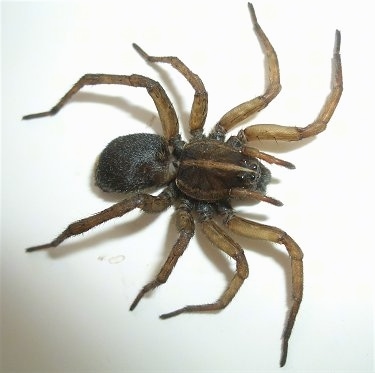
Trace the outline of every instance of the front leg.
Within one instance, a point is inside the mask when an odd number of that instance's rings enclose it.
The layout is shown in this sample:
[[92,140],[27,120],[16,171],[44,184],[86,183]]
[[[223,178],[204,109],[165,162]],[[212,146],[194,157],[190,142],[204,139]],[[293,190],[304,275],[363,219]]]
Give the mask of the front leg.
[[288,344],[295,321],[301,304],[303,293],[303,252],[294,240],[286,233],[278,228],[250,221],[231,214],[226,217],[225,223],[229,230],[233,232],[249,238],[263,240],[281,244],[284,245],[290,257],[292,274],[292,297],[293,295],[292,305],[284,331],[283,336],[282,353],[280,362],[280,366],[284,366],[286,362],[288,349]]
[[316,135],[326,129],[327,124],[331,118],[337,106],[343,91],[343,83],[341,62],[340,53],[340,32],[336,29],[333,59],[332,84],[331,91],[317,118],[310,124],[305,127],[297,127],[272,124],[264,124],[252,125],[246,128],[244,132],[247,141],[260,140],[269,140],[298,141],[302,139]]
[[235,107],[223,115],[223,116],[216,125],[213,131],[212,136],[216,134],[224,134],[236,125],[247,118],[263,109],[277,96],[281,89],[279,65],[277,55],[271,43],[259,24],[252,4],[248,3],[251,18],[254,30],[264,51],[268,68],[267,80],[267,85],[264,93]]

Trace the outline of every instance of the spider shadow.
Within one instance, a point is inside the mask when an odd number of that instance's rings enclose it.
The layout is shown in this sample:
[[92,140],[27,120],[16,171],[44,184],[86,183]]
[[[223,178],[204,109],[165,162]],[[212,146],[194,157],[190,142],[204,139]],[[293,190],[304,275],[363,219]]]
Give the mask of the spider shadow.
[[[129,114],[136,120],[142,123],[148,124],[153,129],[153,118],[155,117],[155,113],[140,106],[132,103],[124,98],[119,96],[114,96],[110,95],[91,92],[83,92],[79,91],[72,99],[71,102],[84,103],[92,103],[106,105],[113,107],[119,110]],[[161,124],[160,126],[159,132],[161,129]],[[160,122],[158,119],[158,125]]]
[[[159,116],[157,114],[157,110],[153,111],[148,110],[138,105],[133,104],[121,96],[116,96],[92,92],[79,91],[76,95],[74,95],[70,101],[70,103],[91,103],[107,105],[111,106],[126,113],[130,114],[133,118],[142,123],[148,124],[152,129],[154,126],[154,121],[160,127],[154,130],[155,132],[160,133],[162,128]],[[165,70],[158,66],[154,65],[152,67],[158,72],[163,82],[163,86],[167,86],[167,91],[170,92],[173,97],[173,106],[175,107],[176,113],[179,119],[180,127],[180,131],[183,131],[185,138],[189,138],[190,136],[188,126],[183,124],[188,123],[190,114],[183,110],[183,98],[180,94],[170,75]],[[155,117],[157,120],[153,121]]]

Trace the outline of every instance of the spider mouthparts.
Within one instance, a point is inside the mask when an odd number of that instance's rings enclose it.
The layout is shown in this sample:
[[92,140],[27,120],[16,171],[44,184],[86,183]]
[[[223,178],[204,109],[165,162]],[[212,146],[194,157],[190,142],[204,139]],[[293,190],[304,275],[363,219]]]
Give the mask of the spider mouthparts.
[[266,202],[272,204],[276,206],[282,206],[283,204],[282,202],[274,198],[267,196],[262,193],[255,191],[248,190],[241,188],[233,188],[230,193],[230,197],[234,198],[245,199],[254,199],[260,201]]

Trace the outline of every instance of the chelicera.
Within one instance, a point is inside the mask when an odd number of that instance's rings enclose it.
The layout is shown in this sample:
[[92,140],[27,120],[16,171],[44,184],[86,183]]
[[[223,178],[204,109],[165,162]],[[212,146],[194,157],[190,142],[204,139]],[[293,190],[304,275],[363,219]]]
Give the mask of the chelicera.
[[[231,109],[221,118],[208,135],[202,133],[207,113],[208,96],[201,79],[176,57],[160,57],[150,56],[134,43],[134,48],[149,63],[161,62],[169,64],[185,77],[195,91],[189,122],[191,138],[187,143],[180,136],[177,115],[171,102],[161,85],[155,80],[139,75],[86,74],[73,86],[51,110],[26,116],[22,119],[32,119],[56,114],[69,100],[76,93],[86,85],[117,84],[145,88],[155,103],[163,129],[163,135],[141,133],[122,136],[110,142],[101,154],[96,166],[95,177],[96,185],[106,192],[118,192],[126,195],[123,200],[96,214],[70,224],[59,236],[49,243],[28,248],[27,252],[56,247],[69,237],[83,233],[104,222],[123,215],[136,208],[148,213],[159,213],[174,205],[178,237],[158,275],[140,291],[131,305],[130,310],[134,309],[145,294],[166,282],[194,234],[196,221],[210,242],[220,250],[229,255],[236,263],[235,273],[227,288],[217,301],[201,305],[190,305],[160,316],[163,320],[183,313],[213,311],[225,308],[232,300],[248,275],[248,266],[242,247],[230,237],[229,231],[253,239],[260,239],[284,245],[290,257],[292,278],[292,302],[282,339],[281,367],[286,363],[289,340],[302,299],[303,291],[303,253],[295,241],[281,229],[248,220],[236,215],[231,205],[231,200],[262,201],[279,206],[280,202],[266,195],[266,189],[272,174],[260,161],[293,169],[292,164],[260,151],[249,144],[255,140],[298,141],[324,131],[339,101],[343,88],[340,55],[340,32],[336,30],[333,57],[332,85],[330,93],[316,119],[304,128],[271,124],[250,125],[227,139],[225,134],[236,125],[266,107],[281,90],[278,60],[273,47],[257,21],[253,6],[249,3],[249,8],[254,30],[265,53],[269,71],[264,93]],[[146,193],[150,187],[163,190],[157,195]]]

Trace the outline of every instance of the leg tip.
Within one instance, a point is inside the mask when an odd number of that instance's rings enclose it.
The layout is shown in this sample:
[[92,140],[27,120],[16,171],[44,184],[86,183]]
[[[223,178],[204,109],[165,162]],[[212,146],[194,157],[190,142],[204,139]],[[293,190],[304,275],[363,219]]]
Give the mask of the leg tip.
[[250,13],[252,21],[253,21],[254,25],[257,24],[257,20],[254,8],[252,4],[253,3],[248,2],[248,6]]
[[339,53],[340,52],[341,40],[341,33],[340,31],[336,29],[335,34],[335,45],[334,49],[335,53]]

